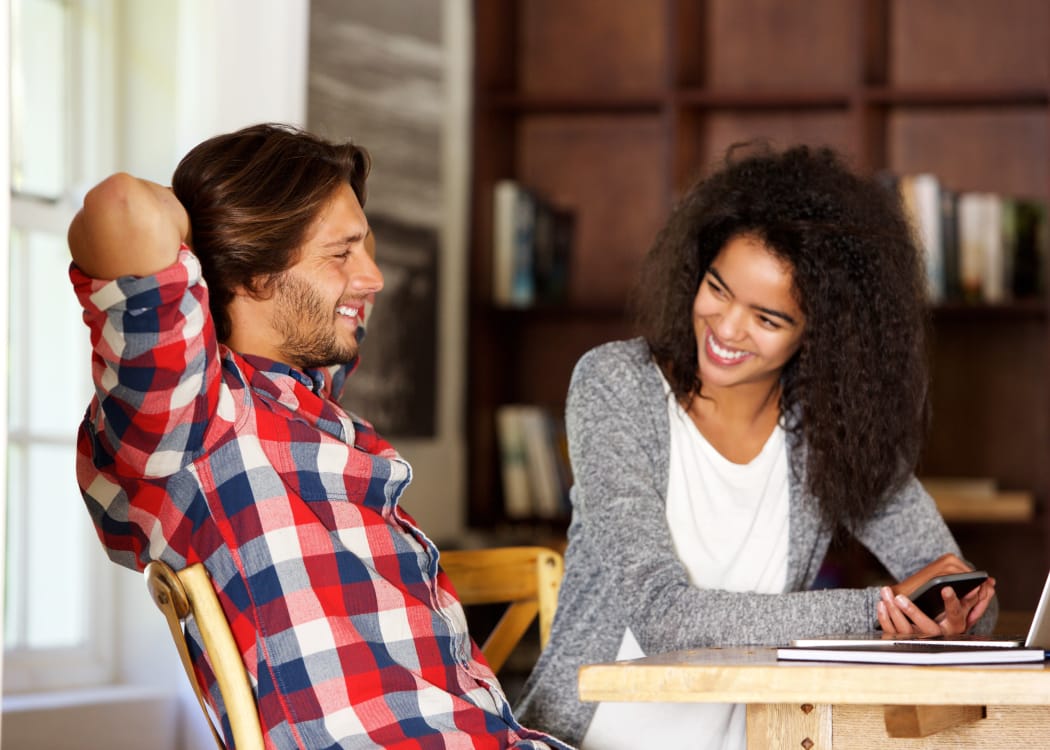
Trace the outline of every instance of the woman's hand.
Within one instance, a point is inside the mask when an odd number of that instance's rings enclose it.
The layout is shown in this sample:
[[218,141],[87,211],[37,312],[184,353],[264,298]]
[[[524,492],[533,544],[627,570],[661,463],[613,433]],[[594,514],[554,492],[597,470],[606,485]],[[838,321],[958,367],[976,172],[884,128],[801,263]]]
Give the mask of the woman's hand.
[[951,587],[945,587],[941,593],[945,603],[944,611],[934,619],[927,616],[906,597],[912,593],[924,582],[935,576],[971,571],[971,567],[955,554],[946,554],[895,585],[883,587],[877,609],[877,617],[883,632],[888,634],[915,633],[930,635],[954,635],[963,633],[975,624],[985,612],[994,594],[995,580],[991,577],[960,599]]

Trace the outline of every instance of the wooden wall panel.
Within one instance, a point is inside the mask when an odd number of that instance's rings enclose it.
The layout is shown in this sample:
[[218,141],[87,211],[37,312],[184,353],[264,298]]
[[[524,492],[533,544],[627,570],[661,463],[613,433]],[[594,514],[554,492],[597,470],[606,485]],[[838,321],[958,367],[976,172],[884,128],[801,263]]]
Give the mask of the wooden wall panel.
[[928,171],[936,173],[943,184],[954,190],[981,190],[1013,195],[1047,198],[1050,182],[1048,167],[1048,119],[1044,108],[1005,108],[936,110],[916,108],[890,113],[888,120],[888,169],[900,174]]
[[1050,383],[1046,382],[1047,352],[1044,341],[1046,320],[1018,313],[1016,318],[981,316],[979,312],[955,311],[938,315],[935,319],[931,397],[933,409],[931,429],[923,461],[923,472],[932,475],[958,474],[963,466],[967,475],[997,477],[1003,489],[1027,489],[1046,486],[1048,461],[1043,459],[1050,444],[1050,430],[1047,423],[1050,412]]
[[653,94],[662,90],[666,84],[668,56],[665,31],[667,3],[632,0],[526,0],[520,4],[520,91],[527,95],[566,95],[589,96],[605,94]]
[[827,145],[837,149],[850,158],[855,157],[851,152],[853,141],[850,118],[847,113],[834,111],[758,112],[739,111],[735,112],[714,112],[707,118],[706,149],[706,163],[718,162],[732,143],[761,138],[767,139],[776,147],[783,147],[800,143],[815,145]]
[[859,57],[856,46],[858,38],[854,3],[841,0],[807,0],[803,2],[784,2],[780,0],[710,0],[709,30],[708,85],[714,88],[787,89],[847,89],[855,83],[858,75]]
[[1038,88],[1050,85],[1050,4],[1043,0],[1002,0],[998,2],[983,0],[894,0],[891,6],[890,84],[902,87],[954,87],[961,88],[1004,87],[1016,89],[1028,86]]
[[[552,313],[541,317],[515,330],[515,356],[520,366],[515,368],[512,375],[516,392],[526,401],[543,405],[560,415],[563,411],[572,372],[579,358],[589,350],[608,341],[626,338],[631,335],[630,326],[616,315],[606,317],[592,316],[581,318]],[[543,371],[543,377],[534,377],[538,371]]]
[[665,173],[665,140],[660,121],[652,116],[553,116],[531,117],[522,123],[519,144],[519,178],[557,204],[576,211],[576,232],[570,271],[570,302],[585,306],[619,306],[636,277],[641,261],[667,215],[669,179]]

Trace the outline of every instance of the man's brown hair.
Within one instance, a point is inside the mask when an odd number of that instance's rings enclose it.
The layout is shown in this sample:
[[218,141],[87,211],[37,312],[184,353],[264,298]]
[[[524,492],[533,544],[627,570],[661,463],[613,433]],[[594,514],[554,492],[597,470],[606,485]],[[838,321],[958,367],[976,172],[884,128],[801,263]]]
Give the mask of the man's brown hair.
[[297,252],[315,218],[342,184],[349,183],[363,208],[370,160],[366,150],[351,143],[334,143],[294,127],[277,124],[259,124],[206,140],[191,150],[178,164],[172,179],[173,191],[186,209],[190,219],[193,250],[200,260],[203,276],[209,287],[209,305],[219,341],[226,341],[232,333],[227,308],[238,288],[263,297],[270,293],[274,279],[297,261]]

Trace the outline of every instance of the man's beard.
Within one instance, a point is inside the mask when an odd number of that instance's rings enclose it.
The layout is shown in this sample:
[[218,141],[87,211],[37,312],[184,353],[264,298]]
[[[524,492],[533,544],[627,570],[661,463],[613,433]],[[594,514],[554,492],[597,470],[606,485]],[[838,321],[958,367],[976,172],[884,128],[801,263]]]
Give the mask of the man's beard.
[[339,341],[334,306],[326,302],[309,283],[289,273],[284,273],[275,284],[275,310],[272,327],[284,338],[278,347],[285,361],[295,363],[302,368],[321,368],[350,362],[357,354],[357,343],[344,344]]

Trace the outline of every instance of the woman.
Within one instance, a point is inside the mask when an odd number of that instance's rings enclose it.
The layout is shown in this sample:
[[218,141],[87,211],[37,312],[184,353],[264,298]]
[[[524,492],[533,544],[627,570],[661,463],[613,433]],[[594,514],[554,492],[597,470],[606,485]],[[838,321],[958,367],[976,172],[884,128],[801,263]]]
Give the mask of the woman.
[[[958,633],[975,626],[993,600],[994,579],[962,599],[945,595],[945,613],[932,621],[903,598],[931,576],[969,570],[933,502],[914,478],[927,413],[924,341],[924,281],[914,240],[896,197],[875,182],[857,177],[830,150],[796,147],[779,154],[766,149],[736,159],[732,151],[721,171],[695,185],[674,213],[648,256],[634,302],[643,338],[603,345],[585,355],[576,367],[568,395],[567,424],[575,481],[566,571],[551,639],[526,687],[521,708],[526,720],[589,748],[687,747],[744,747],[744,708],[725,705],[581,704],[575,695],[579,665],[693,647],[739,644],[783,644],[793,637],[872,631]],[[834,535],[851,534],[872,551],[899,582],[892,587],[809,591]],[[977,628],[991,629],[993,612]]]

